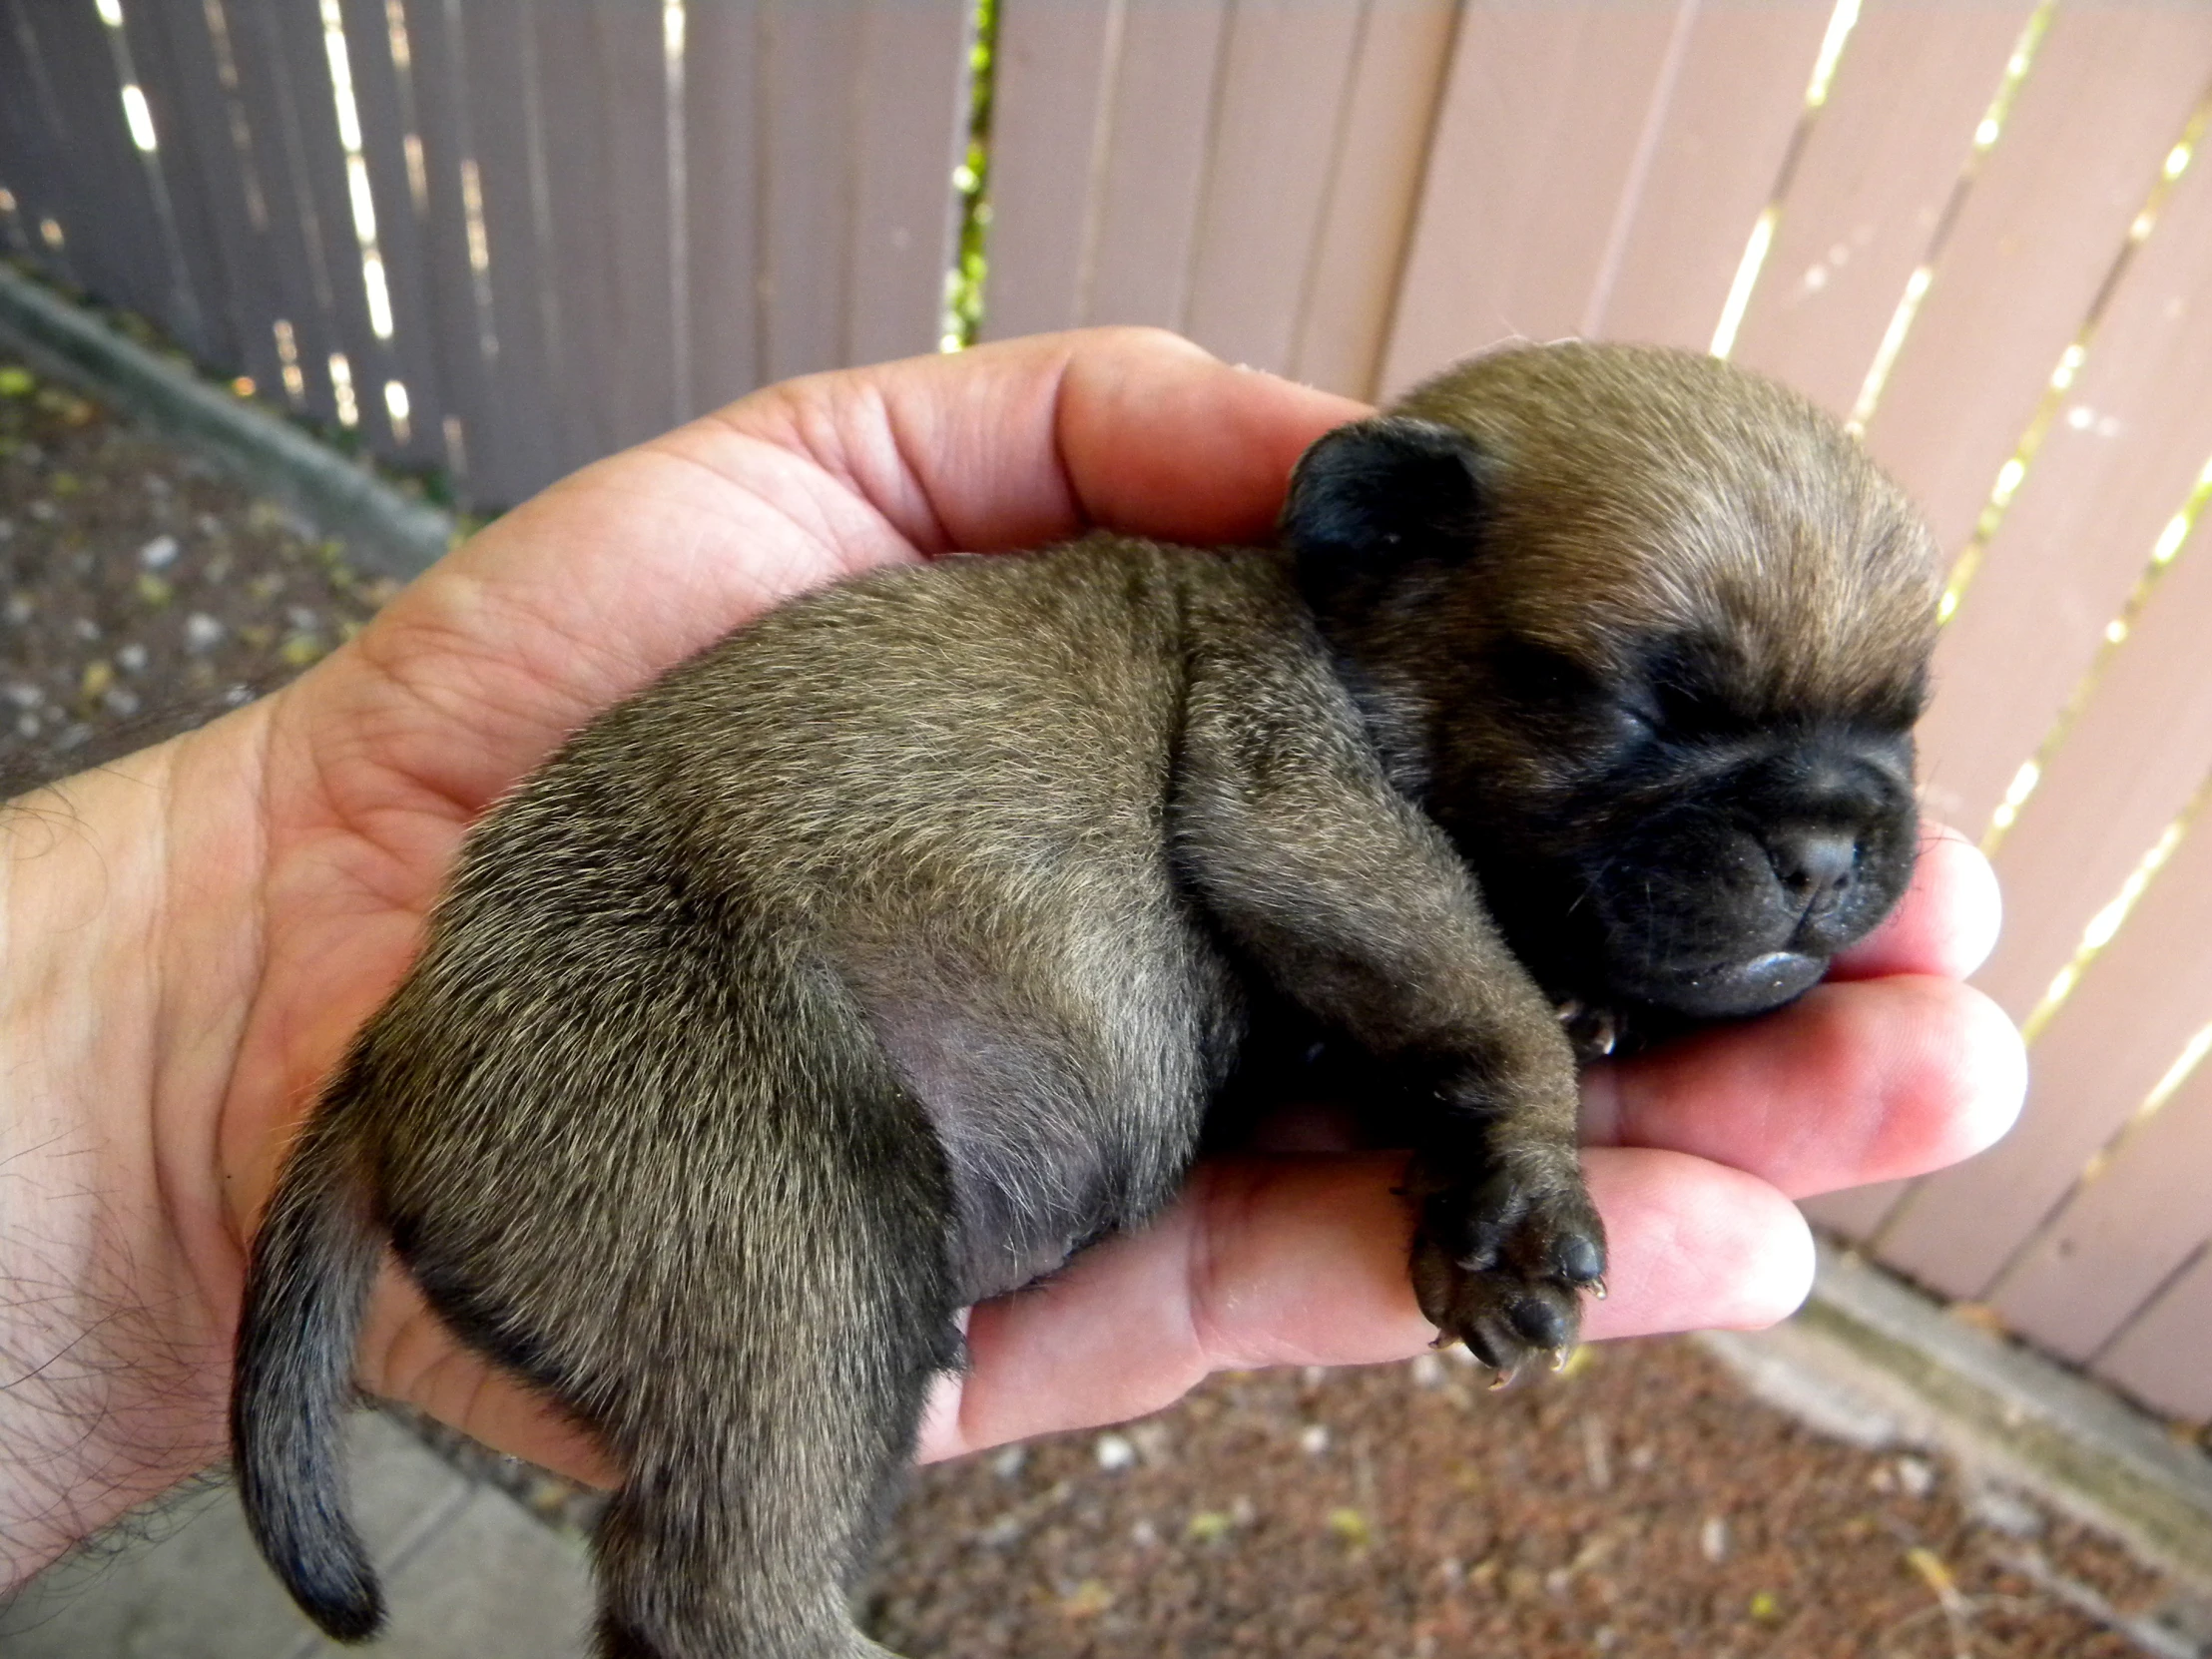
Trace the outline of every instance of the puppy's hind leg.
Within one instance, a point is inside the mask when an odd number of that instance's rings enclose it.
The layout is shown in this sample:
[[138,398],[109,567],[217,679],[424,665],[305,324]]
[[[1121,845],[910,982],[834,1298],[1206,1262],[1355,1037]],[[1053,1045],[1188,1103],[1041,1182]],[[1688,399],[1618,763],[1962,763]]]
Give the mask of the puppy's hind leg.
[[[610,1329],[606,1341],[619,1354],[606,1395],[619,1402],[601,1421],[629,1476],[603,1519],[597,1541],[602,1659],[886,1659],[886,1652],[854,1630],[846,1604],[910,1465],[922,1407],[935,1375],[959,1363],[952,1294],[941,1267],[942,1239],[913,1208],[848,1202],[818,1207],[782,1252],[730,1237],[694,1240],[725,1257],[684,1295],[656,1299],[657,1332]],[[668,1260],[701,1261],[680,1248]]]

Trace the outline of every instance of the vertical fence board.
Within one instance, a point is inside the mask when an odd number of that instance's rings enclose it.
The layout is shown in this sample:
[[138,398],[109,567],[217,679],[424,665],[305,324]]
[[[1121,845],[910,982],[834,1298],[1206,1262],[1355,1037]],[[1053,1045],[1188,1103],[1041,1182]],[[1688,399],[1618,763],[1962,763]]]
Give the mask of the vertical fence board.
[[1788,148],[1804,114],[1805,91],[1834,7],[1829,0],[1746,3],[1701,8],[1692,25],[1655,150],[1626,224],[1613,270],[1603,274],[1583,331],[1596,335],[1651,341],[1703,351],[1711,341],[1753,230],[1775,189]]
[[[525,0],[470,0],[449,18],[460,30],[448,40],[465,69],[466,143],[477,168],[484,235],[490,256],[484,276],[497,351],[489,366],[498,411],[553,409],[573,393],[555,371],[554,357],[563,343],[548,325],[547,300],[552,293],[550,235],[533,188],[532,124],[527,117],[537,92],[528,82],[536,59],[533,6]],[[497,501],[510,504],[554,480],[567,462],[559,426],[548,420],[500,417],[487,452],[503,481]],[[601,231],[619,246],[630,230],[618,221]],[[658,66],[658,8],[638,26],[651,28]],[[571,119],[590,119],[590,102],[571,113]],[[616,398],[622,387],[599,387],[599,395]],[[644,13],[647,0],[631,8]]]
[[1910,1187],[1909,1181],[1890,1181],[1852,1188],[1802,1201],[1800,1207],[1812,1223],[1852,1240],[1863,1240],[1873,1233]]
[[1870,0],[1856,24],[1785,201],[1768,260],[1737,336],[1733,359],[1780,378],[1842,416],[1852,409],[1910,276],[1927,252],[2034,0],[1999,0],[1932,5],[1923,0]]
[[2212,1415],[2212,1259],[2199,1259],[2129,1328],[2093,1368],[2096,1374],[2114,1382],[2156,1410],[2195,1421]]
[[1456,16],[1452,0],[1369,0],[1320,229],[1309,259],[1304,300],[1287,372],[1324,388],[1374,398],[1440,102]]
[[[2099,649],[2105,628],[2148,563],[2154,542],[2212,452],[2212,165],[2186,173],[2110,298],[2094,344],[1943,638],[1937,660],[1939,679],[1965,688],[2003,681],[2004,699],[1939,699],[1921,735],[1931,804],[1978,833],[2019,763],[2033,753]],[[2115,833],[2147,846],[2166,820],[2112,826]],[[2075,924],[2118,886],[2115,875],[2070,908]]]
[[17,0],[22,18],[36,40],[38,63],[46,76],[65,135],[61,159],[66,196],[50,210],[65,229],[77,269],[89,287],[109,302],[151,316],[159,314],[165,286],[156,240],[151,234],[153,210],[144,172],[129,139],[106,31],[91,3],[34,5]]
[[848,269],[843,254],[853,208],[855,182],[850,140],[863,13],[851,0],[807,5],[800,0],[774,0],[764,8],[763,85],[769,146],[764,184],[766,371],[770,380],[833,366],[844,360],[849,302]]
[[228,114],[209,47],[204,10],[198,6],[141,6],[126,13],[138,66],[152,109],[200,315],[201,344],[193,349],[202,362],[232,372],[253,372],[252,336],[266,331],[266,309],[255,300],[260,288],[242,257],[257,241],[240,187],[242,171],[231,137]]
[[[445,408],[438,330],[428,278],[425,212],[418,209],[408,175],[407,138],[412,131],[411,97],[403,97],[384,0],[340,0],[354,90],[362,128],[363,158],[368,171],[394,330],[388,349],[391,372],[407,390],[409,434],[403,443],[383,424],[393,446],[387,453],[405,464],[428,467],[443,462],[441,423]],[[380,383],[366,390],[382,411],[386,404]]]
[[1477,348],[1511,336],[1545,340],[1578,331],[1599,280],[1624,197],[1635,188],[1638,156],[1695,4],[1531,6],[1508,0],[1472,0],[1461,19],[1382,375],[1386,394]]
[[18,196],[18,213],[35,259],[58,278],[75,286],[84,281],[65,246],[57,252],[41,238],[41,223],[50,217],[59,225],[72,199],[66,156],[66,129],[25,0],[0,0],[0,121],[10,135],[5,184]]
[[2075,951],[2089,918],[2116,895],[2142,856],[2186,805],[2212,758],[2212,676],[2204,672],[2207,615],[2212,615],[2212,535],[2200,530],[2179,553],[2176,564],[2100,678],[2095,694],[2055,756],[1995,861],[2008,896],[2005,926],[1996,951],[1976,980],[2016,1018],[2025,1017]]
[[996,56],[990,189],[992,209],[983,338],[996,339],[1069,326],[1085,318],[1087,259],[1096,230],[1095,172],[1108,136],[1103,123],[1119,48],[1123,0],[1071,5],[1065,0],[1000,0]]
[[1961,547],[2034,411],[2063,349],[2070,342],[2212,69],[2212,9],[2132,5],[2058,9],[1995,149],[1987,156],[1868,430],[1869,447],[1915,492],[1945,549]]
[[164,8],[171,42],[183,70],[180,83],[193,124],[211,136],[204,153],[221,184],[211,192],[224,236],[227,296],[243,369],[253,378],[262,397],[276,403],[283,398],[279,360],[272,323],[282,311],[282,288],[272,239],[268,170],[263,161],[269,122],[258,127],[246,105],[229,36],[228,14],[219,0],[205,0],[196,9]]
[[[559,330],[562,396],[546,422],[563,470],[579,467],[618,448],[606,389],[618,376],[621,342],[607,320],[617,312],[616,251],[608,232],[607,205],[613,193],[598,19],[592,9],[580,3],[533,7],[536,95],[543,111],[541,140],[551,251],[538,276],[547,284]],[[752,43],[749,31],[744,45],[748,76]],[[712,24],[704,31],[710,43],[721,37]],[[750,270],[744,276],[749,295],[754,281]]]
[[293,66],[285,50],[279,0],[222,0],[231,51],[238,71],[241,99],[254,114],[255,149],[267,211],[267,239],[278,309],[268,325],[281,319],[291,330],[302,391],[300,406],[324,422],[334,420],[335,408],[328,376],[328,354],[344,345],[332,321],[335,299],[325,253],[321,211],[302,155],[302,90],[293,83]]
[[[426,276],[441,373],[443,417],[458,430],[458,446],[440,439],[463,499],[477,506],[510,504],[528,491],[506,460],[500,433],[503,404],[495,379],[499,343],[491,305],[481,302],[472,265],[463,167],[474,160],[466,114],[469,105],[465,35],[460,24],[458,0],[405,0],[404,15],[412,65],[411,83],[424,159]],[[502,250],[487,247],[494,259]]]
[[759,332],[757,220],[759,209],[758,7],[749,0],[720,0],[690,8],[686,75],[687,165],[694,395],[701,409],[714,408],[751,390],[763,378]]
[[1977,1296],[2067,1194],[2088,1159],[2134,1111],[2212,1008],[2212,956],[2200,944],[2212,931],[2212,833],[2184,838],[2148,900],[2096,959],[2035,1043],[2029,1101],[2017,1128],[1995,1147],[1955,1169],[1922,1180],[1880,1238],[1877,1253],[1884,1261],[1951,1295]]
[[1190,263],[1214,117],[1227,21],[1226,0],[1128,0],[1110,110],[1109,145],[1098,172],[1097,224],[1081,320],[1185,327]]
[[2212,1165],[2212,1075],[2201,1071],[2117,1153],[2096,1179],[2086,1182],[2027,1248],[1991,1300],[2013,1329],[2062,1357],[2082,1363],[2091,1359],[2204,1243],[2212,1222],[2204,1204],[2205,1170]]
[[276,7],[288,70],[288,91],[297,123],[294,163],[317,204],[311,231],[320,237],[319,261],[327,281],[328,323],[336,348],[345,353],[354,389],[359,429],[365,443],[388,454],[394,447],[378,389],[395,369],[389,348],[370,325],[346,157],[340,140],[328,52],[317,7],[285,3]]
[[158,237],[171,270],[162,318],[179,344],[204,364],[236,364],[239,358],[233,334],[221,250],[223,243],[204,147],[217,130],[201,129],[191,119],[185,70],[172,44],[173,28],[195,24],[187,10],[142,5],[128,7],[124,15],[133,69],[148,106],[158,148],[145,162],[157,176],[170,221]]
[[945,284],[958,224],[951,175],[965,147],[970,13],[966,0],[873,0],[867,7],[857,75],[858,116],[849,140],[856,146],[852,218],[843,246],[851,271],[844,350],[846,361],[865,362],[935,350],[943,330]]
[[1278,370],[1289,364],[1315,237],[1321,224],[1359,32],[1360,10],[1350,4],[1316,5],[1309,0],[1242,0],[1231,17],[1223,57],[1214,136],[1196,218],[1185,325],[1191,336],[1223,358]]
[[[596,102],[605,114],[610,194],[601,205],[600,234],[608,236],[613,252],[611,310],[594,321],[608,331],[614,354],[601,360],[608,378],[598,390],[608,405],[610,444],[618,449],[656,435],[690,412],[677,361],[667,99],[661,9],[656,0],[594,0],[602,81]],[[836,110],[838,100],[825,97],[824,104]]]
[[[2164,249],[2187,289],[2152,282],[2133,343],[2152,348],[2093,359],[2077,404],[2095,423],[2054,433],[2047,464],[2030,475],[2037,515],[2022,524],[2027,555],[2004,566],[2005,581],[1982,594],[1993,630],[1980,643],[1985,661],[2010,648],[2005,699],[1991,707],[1946,709],[1952,783],[1975,759],[1964,747],[1976,732],[2003,757],[2030,753],[2072,679],[2102,662],[2085,705],[2044,764],[2043,777],[1998,853],[1998,871],[2014,894],[2003,939],[1980,981],[2010,1009],[2022,1014],[2071,954],[2089,918],[2117,892],[2141,855],[2185,807],[2212,752],[2212,679],[2204,672],[2205,622],[2212,594],[2212,524],[2184,542],[2117,649],[2105,648],[2102,624],[2146,569],[2153,542],[2212,454],[2212,412],[2199,393],[2212,371],[2212,179],[2206,179],[2202,234],[2178,238]],[[1971,801],[1979,803],[2001,788],[2000,768],[1983,765]],[[2098,435],[2106,419],[2118,425],[2112,437]]]

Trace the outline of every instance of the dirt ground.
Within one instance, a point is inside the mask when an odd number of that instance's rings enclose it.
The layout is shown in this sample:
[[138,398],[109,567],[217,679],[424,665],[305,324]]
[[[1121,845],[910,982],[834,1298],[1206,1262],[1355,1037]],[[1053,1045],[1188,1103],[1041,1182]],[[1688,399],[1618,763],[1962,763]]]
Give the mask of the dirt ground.
[[[864,1597],[871,1629],[911,1659],[1097,1659],[1226,1654],[1399,1659],[1699,1654],[1714,1659],[2103,1659],[2212,1653],[2212,1624],[2195,1601],[2109,1543],[1923,1455],[1866,1451],[1822,1439],[1753,1399],[1696,1344],[1671,1340],[1587,1350],[1566,1375],[1492,1395],[1476,1370],[1442,1357],[1365,1372],[1224,1376],[1169,1412],[1113,1432],[1072,1435],[921,1472]],[[278,685],[358,629],[390,589],[349,575],[334,547],[180,452],[0,358],[0,796],[150,742]],[[589,1506],[543,1479],[520,1481],[553,1518],[575,1520]]]

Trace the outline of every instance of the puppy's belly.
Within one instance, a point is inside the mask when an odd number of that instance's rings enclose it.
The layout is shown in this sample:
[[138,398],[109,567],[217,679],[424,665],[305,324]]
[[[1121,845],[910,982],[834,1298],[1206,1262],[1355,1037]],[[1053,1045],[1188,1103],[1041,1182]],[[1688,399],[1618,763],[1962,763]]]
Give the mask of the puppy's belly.
[[926,953],[867,973],[861,994],[876,1035],[936,1132],[952,1187],[955,1231],[950,1253],[964,1303],[1014,1290],[1054,1270],[1086,1244],[1145,1222],[1173,1199],[1195,1154],[1207,1104],[1220,1085],[1237,1039],[1241,1001],[1230,971],[1208,944],[1170,917],[1111,941],[1119,948],[1031,954],[999,971]]

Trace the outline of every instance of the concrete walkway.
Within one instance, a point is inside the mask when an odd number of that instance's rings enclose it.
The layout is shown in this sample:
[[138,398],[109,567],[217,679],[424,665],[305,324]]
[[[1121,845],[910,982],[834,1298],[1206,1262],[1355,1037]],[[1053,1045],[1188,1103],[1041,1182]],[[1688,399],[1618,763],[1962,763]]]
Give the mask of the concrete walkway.
[[0,1610],[0,1655],[7,1659],[330,1659],[363,1652],[384,1659],[560,1659],[585,1652],[592,1597],[584,1552],[495,1487],[472,1483],[400,1427],[372,1413],[359,1413],[354,1422],[354,1511],[384,1584],[391,1619],[383,1640],[363,1650],[327,1642],[299,1615],[253,1548],[233,1491],[227,1486],[180,1499],[141,1527],[142,1536],[105,1538],[95,1552],[61,1562]]

